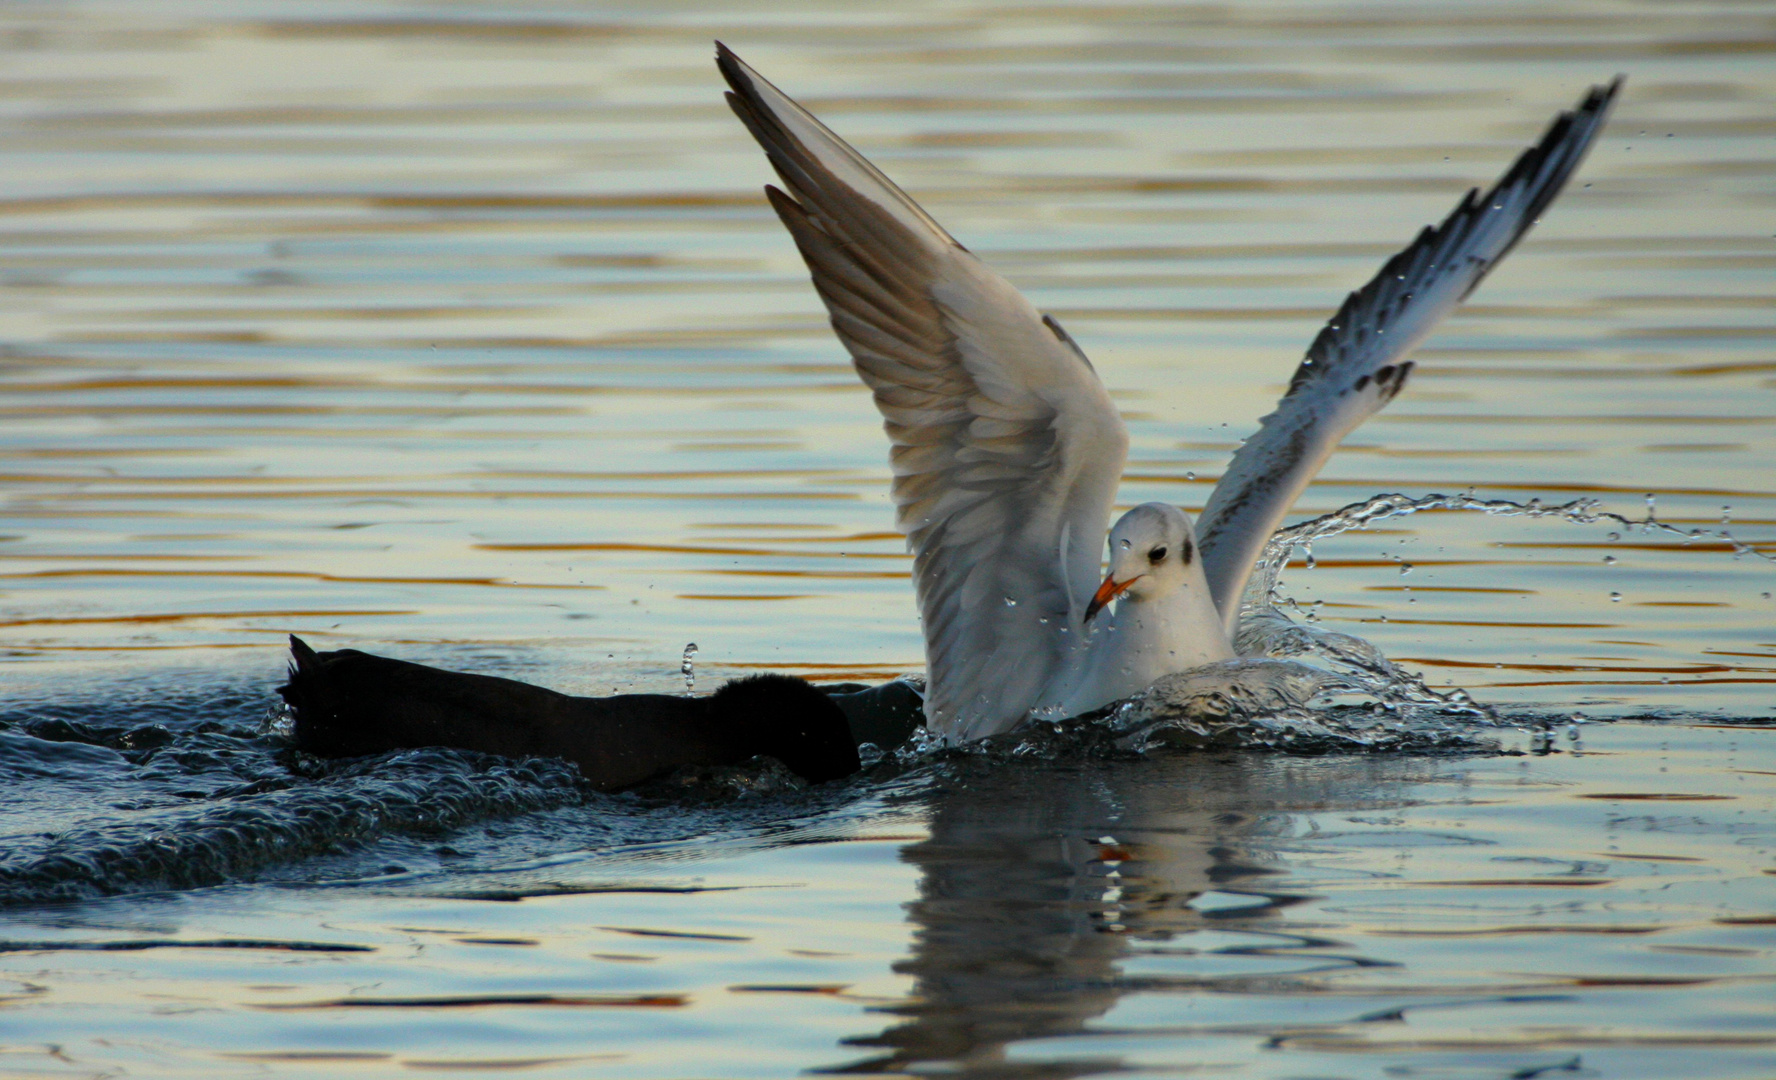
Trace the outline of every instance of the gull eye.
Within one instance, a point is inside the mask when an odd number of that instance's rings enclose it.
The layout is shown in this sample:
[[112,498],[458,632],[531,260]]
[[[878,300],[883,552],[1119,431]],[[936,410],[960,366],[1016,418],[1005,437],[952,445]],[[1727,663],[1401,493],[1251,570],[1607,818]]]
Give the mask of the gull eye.
[[1161,546],[1150,550],[1148,554],[1150,562],[1156,564],[1164,560],[1168,552],[1167,547]]

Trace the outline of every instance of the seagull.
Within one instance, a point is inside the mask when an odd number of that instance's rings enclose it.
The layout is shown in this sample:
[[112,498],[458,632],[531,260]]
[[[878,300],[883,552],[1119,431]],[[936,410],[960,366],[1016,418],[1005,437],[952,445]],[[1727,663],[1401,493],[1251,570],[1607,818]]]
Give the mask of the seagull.
[[784,183],[764,192],[804,258],[834,328],[883,417],[889,441],[896,523],[908,540],[926,647],[925,726],[953,745],[1007,732],[1032,716],[1073,717],[1137,693],[1160,677],[1233,657],[1240,595],[1268,538],[1343,437],[1399,394],[1414,368],[1407,356],[1522,238],[1575,172],[1601,128],[1624,80],[1593,88],[1484,194],[1472,189],[1439,225],[1426,228],[1345,302],[1312,342],[1277,407],[1234,455],[1196,523],[1179,507],[1153,502],[1134,507],[1108,530],[1108,572],[1100,576],[1100,549],[1129,446],[1125,426],[1090,361],[1068,333],[959,242],[861,154],[718,41],[717,64],[731,89],[726,97]]

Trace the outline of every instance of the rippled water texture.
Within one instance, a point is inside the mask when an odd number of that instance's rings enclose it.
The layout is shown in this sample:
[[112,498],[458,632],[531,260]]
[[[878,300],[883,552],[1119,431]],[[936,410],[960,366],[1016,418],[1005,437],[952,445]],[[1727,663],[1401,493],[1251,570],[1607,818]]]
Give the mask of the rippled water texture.
[[[496,1074],[577,1077],[782,1076],[810,1069],[1050,1078],[1122,1071],[1260,1077],[1746,1077],[1776,1073],[1771,1010],[1776,667],[1776,443],[1776,4],[1738,3],[1096,5],[0,2],[0,784],[0,1077]],[[1134,444],[1123,503],[1165,498],[1195,509],[1337,302],[1470,185],[1487,182],[1586,86],[1625,72],[1626,96],[1575,184],[1483,289],[1419,351],[1414,385],[1349,440],[1298,508],[1304,518],[1391,491],[1559,504],[1580,498],[1700,534],[1432,509],[1317,542],[1280,585],[1303,627],[1362,637],[1442,694],[1455,685],[1510,718],[1559,721],[1551,739],[1491,728],[1451,751],[1319,755],[1174,749],[954,757],[810,791],[757,770],[618,798],[582,790],[563,766],[435,750],[339,764],[299,758],[265,733],[285,633],[580,691],[679,690],[689,641],[699,690],[741,670],[872,680],[920,666],[908,560],[891,528],[880,426],[760,189],[769,170],[720,100],[716,36],[810,104],[1078,338],[1126,414]]]

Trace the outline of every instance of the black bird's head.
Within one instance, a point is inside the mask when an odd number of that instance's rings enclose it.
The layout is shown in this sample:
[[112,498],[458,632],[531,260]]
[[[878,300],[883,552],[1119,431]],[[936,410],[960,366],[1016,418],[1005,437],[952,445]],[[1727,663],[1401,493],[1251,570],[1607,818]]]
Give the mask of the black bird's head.
[[740,734],[752,752],[770,755],[810,782],[819,783],[853,774],[862,766],[845,714],[826,694],[800,678],[776,674],[760,674],[732,681],[720,688],[710,701],[715,722]]

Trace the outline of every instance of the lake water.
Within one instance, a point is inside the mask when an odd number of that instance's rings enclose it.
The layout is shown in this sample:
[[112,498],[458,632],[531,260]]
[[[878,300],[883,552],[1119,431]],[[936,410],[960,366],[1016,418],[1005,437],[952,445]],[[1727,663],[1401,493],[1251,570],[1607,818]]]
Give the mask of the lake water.
[[[1776,4],[1047,4],[134,3],[0,3],[0,777],[0,1077],[379,1076],[434,1071],[555,1077],[783,1076],[810,1070],[1048,1079],[1108,1073],[1295,1078],[1749,1077],[1776,1074],[1776,352]],[[323,767],[264,736],[287,635],[592,693],[682,688],[680,654],[695,641],[697,688],[746,670],[875,681],[921,665],[908,562],[891,522],[881,428],[760,189],[769,168],[722,102],[710,44],[718,36],[852,140],[1081,341],[1125,413],[1134,445],[1120,501],[1200,504],[1337,302],[1470,185],[1488,182],[1588,85],[1627,73],[1627,91],[1587,165],[1532,235],[1420,352],[1413,386],[1351,437],[1301,503],[1299,519],[1388,491],[1563,502],[1581,497],[1688,533],[1436,511],[1324,542],[1282,584],[1301,611],[1556,737],[1492,729],[1466,754],[1195,753],[927,761],[809,790],[741,775],[725,797],[587,794],[563,766],[433,750]]]

